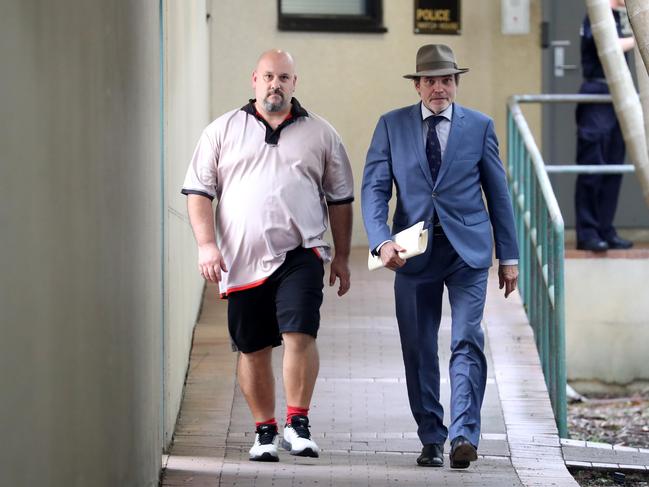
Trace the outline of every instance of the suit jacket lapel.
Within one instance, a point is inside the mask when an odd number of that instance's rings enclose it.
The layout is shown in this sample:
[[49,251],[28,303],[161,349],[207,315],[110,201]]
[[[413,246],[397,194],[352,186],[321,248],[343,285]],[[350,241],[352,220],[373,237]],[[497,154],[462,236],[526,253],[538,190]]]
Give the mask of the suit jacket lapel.
[[433,184],[432,178],[425,151],[423,135],[423,123],[420,103],[416,103],[409,112],[409,124],[408,131],[411,135],[414,148],[414,153],[418,161],[425,178],[432,188]]
[[465,123],[464,118],[464,112],[461,106],[457,104],[454,104],[450,131],[445,152],[443,157],[442,162],[436,181],[435,186],[437,186],[447,172],[455,157],[455,154],[463,136]]

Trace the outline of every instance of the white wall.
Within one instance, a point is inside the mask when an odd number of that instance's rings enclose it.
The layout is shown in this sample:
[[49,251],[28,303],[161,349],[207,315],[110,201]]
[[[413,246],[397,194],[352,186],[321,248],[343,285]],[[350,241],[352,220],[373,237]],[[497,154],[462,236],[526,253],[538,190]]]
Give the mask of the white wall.
[[204,282],[197,271],[196,245],[189,224],[186,208],[186,197],[180,193],[188,164],[201,131],[209,122],[209,47],[205,0],[186,2],[165,0],[164,5],[164,149],[165,171],[165,235],[166,241],[165,292],[166,308],[165,319],[164,446],[168,446],[172,436],[181,401],[193,330],[199,309]]
[[647,297],[647,283],[649,279],[649,258],[613,258],[585,259],[566,259],[565,268],[566,290],[566,342],[567,374],[569,381],[598,381],[611,384],[623,385],[639,381],[649,381],[649,367],[647,363],[647,345],[649,341],[649,301]]
[[[212,0],[210,9],[213,19],[211,28],[212,112],[214,117],[228,110],[244,105],[252,95],[250,77],[260,53],[269,48],[281,48],[292,52],[297,62],[298,82],[296,96],[304,106],[328,119],[340,133],[352,159],[357,197],[368,144],[379,116],[388,110],[417,102],[418,98],[411,81],[403,79],[402,75],[414,71],[416,51],[421,45],[431,43],[447,43],[453,47],[459,64],[472,70],[461,79],[457,101],[494,117],[504,155],[506,100],[510,94],[541,92],[541,54],[539,44],[540,2],[531,2],[531,34],[520,36],[505,36],[500,33],[500,2],[495,0],[463,0],[462,5],[463,34],[459,36],[413,35],[413,18],[414,2],[405,0],[384,0],[384,24],[389,31],[384,34],[282,32],[277,30],[277,2],[266,0]],[[360,197],[355,203],[354,245],[367,245],[360,215]],[[526,109],[530,113],[532,128],[538,128],[539,112],[536,108]]]
[[13,0],[0,2],[0,307],[0,486],[137,487],[157,485],[160,463],[161,439],[160,434],[162,309],[161,266],[162,259],[160,162],[159,23],[158,3],[96,0],[63,0],[52,2]]

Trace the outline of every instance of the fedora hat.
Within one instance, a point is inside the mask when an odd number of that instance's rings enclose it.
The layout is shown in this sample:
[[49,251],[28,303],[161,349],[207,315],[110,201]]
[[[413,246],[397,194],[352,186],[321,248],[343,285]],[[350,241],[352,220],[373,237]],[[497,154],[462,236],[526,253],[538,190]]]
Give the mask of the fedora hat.
[[416,58],[416,73],[402,76],[408,79],[413,79],[425,76],[444,76],[448,75],[468,72],[469,68],[460,68],[457,66],[453,52],[449,46],[441,44],[431,44],[422,46],[418,51]]

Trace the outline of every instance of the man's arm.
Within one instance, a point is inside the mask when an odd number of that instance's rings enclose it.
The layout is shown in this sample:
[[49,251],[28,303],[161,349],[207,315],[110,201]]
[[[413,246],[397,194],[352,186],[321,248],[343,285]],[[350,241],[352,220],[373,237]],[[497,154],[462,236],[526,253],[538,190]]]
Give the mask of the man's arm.
[[499,283],[499,288],[501,289],[505,288],[505,299],[516,289],[518,276],[519,273],[517,264],[512,265],[500,264],[498,269]]
[[336,205],[328,205],[329,217],[334,244],[334,256],[330,266],[329,286],[334,286],[337,277],[340,281],[338,293],[339,297],[343,295],[350,289],[350,275],[349,260],[351,244],[351,237],[353,217],[352,207],[351,203]]
[[393,178],[391,166],[391,154],[386,120],[382,117],[377,124],[366,158],[361,189],[361,209],[370,249],[376,249],[380,244],[391,240],[391,232],[387,223],[388,215],[388,204],[392,196]]
[[492,121],[489,121],[485,135],[483,146],[483,156],[481,162],[481,182],[487,202],[494,235],[496,257],[501,261],[498,271],[500,289],[505,288],[505,298],[517,288],[518,270],[517,260],[519,256],[513,211],[508,189],[505,171],[499,156],[498,145]]
[[400,257],[398,253],[404,249],[391,240],[390,230],[387,223],[388,213],[388,204],[392,196],[393,177],[391,167],[391,159],[387,123],[383,117],[378,122],[367,154],[362,184],[361,200],[363,217],[370,248],[373,252],[379,255],[384,266],[389,269],[395,270],[405,265],[405,260]]
[[505,170],[499,156],[498,144],[492,121],[489,120],[484,136],[482,157],[479,163],[481,184],[486,199],[493,231],[496,258],[500,260],[519,259],[519,254],[513,208],[508,188]]
[[619,38],[619,43],[624,53],[625,52],[629,51],[634,48],[635,44],[635,40],[634,37],[625,37],[623,38]]
[[198,265],[199,271],[204,278],[212,282],[217,282],[221,280],[221,271],[227,272],[227,268],[219,249],[216,244],[214,221],[214,215],[211,200],[201,195],[189,194],[187,198],[188,210],[190,221],[198,246]]

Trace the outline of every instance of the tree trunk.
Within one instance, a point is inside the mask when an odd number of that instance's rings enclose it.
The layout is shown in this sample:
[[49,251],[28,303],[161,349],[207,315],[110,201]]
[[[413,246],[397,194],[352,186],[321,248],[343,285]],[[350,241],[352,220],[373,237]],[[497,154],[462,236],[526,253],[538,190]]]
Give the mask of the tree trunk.
[[634,55],[637,79],[644,119],[646,136],[649,136],[649,75],[646,67],[649,63],[649,5],[646,1],[636,0],[630,0],[626,3],[628,16],[632,27],[636,44],[634,51]]
[[[586,0],[586,4],[593,34],[598,53],[611,93],[616,114],[619,121],[629,156],[636,168],[636,173],[641,185],[645,201],[649,207],[649,156],[647,149],[642,112],[638,95],[633,84],[632,78],[623,53],[619,43],[617,31],[609,0]],[[628,0],[627,5],[630,14],[630,5],[635,2]],[[642,0],[636,3],[647,3]],[[632,22],[634,33],[636,29]]]
[[649,76],[637,45],[634,49],[634,55],[635,69],[637,77],[639,96],[643,114],[645,137],[649,134]]

